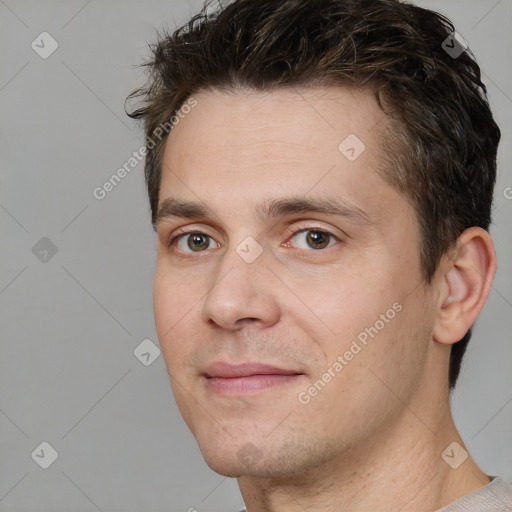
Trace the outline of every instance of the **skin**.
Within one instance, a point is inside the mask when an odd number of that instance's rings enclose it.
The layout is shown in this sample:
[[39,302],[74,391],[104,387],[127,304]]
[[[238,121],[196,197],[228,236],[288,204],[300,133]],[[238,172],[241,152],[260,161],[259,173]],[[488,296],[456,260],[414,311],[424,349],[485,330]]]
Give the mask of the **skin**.
[[[177,404],[208,465],[219,474],[237,478],[248,512],[279,511],[392,510],[432,512],[490,481],[470,457],[455,470],[441,458],[442,451],[454,441],[464,446],[450,414],[447,376],[450,346],[462,337],[484,305],[497,265],[491,236],[479,228],[466,229],[452,250],[444,256],[430,285],[421,278],[418,222],[409,201],[384,181],[377,170],[383,152],[379,145],[382,131],[392,129],[370,93],[340,88],[301,88],[266,93],[210,90],[194,94],[198,104],[172,129],[165,147],[159,205],[169,198],[203,203],[213,211],[209,215],[191,218],[162,215],[157,224],[158,247],[154,286],[154,306],[157,331]],[[221,396],[207,387],[204,371],[209,364],[220,360],[234,364],[259,361],[303,374],[277,387],[239,396]],[[366,219],[315,212],[289,213],[276,217],[260,217],[255,209],[262,201],[292,197],[307,199],[330,198],[363,210]],[[397,303],[402,307],[334,377],[305,404],[298,401],[298,394],[311,388],[364,331]],[[337,148],[350,133],[365,143],[365,150],[351,162]],[[248,236],[257,241],[263,253],[249,264],[235,250]],[[203,233],[198,251],[186,244],[191,237],[182,236],[169,247],[168,241],[182,229]],[[320,230],[329,232],[321,249],[308,237]],[[310,231],[292,234],[307,227]]]

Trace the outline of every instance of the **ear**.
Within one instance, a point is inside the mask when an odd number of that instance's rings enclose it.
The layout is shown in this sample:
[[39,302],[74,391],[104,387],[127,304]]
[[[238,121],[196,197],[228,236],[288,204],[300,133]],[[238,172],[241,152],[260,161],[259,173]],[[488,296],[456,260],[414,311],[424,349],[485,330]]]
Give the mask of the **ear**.
[[439,297],[438,312],[434,328],[433,336],[435,341],[448,345],[453,344],[461,340],[468,330],[472,326],[485,303],[490,291],[497,267],[496,253],[492,239],[488,232],[478,227],[472,227],[464,231],[458,239],[454,249],[443,256],[439,265]]

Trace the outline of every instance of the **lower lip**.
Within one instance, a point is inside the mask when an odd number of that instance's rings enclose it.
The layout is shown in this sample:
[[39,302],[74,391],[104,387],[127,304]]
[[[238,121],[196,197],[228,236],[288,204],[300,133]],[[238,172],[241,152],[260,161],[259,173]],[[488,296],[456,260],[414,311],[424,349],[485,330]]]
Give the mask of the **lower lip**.
[[303,375],[258,374],[249,376],[228,378],[214,377],[206,378],[206,384],[211,390],[219,394],[226,395],[237,395],[252,394],[297,380]]

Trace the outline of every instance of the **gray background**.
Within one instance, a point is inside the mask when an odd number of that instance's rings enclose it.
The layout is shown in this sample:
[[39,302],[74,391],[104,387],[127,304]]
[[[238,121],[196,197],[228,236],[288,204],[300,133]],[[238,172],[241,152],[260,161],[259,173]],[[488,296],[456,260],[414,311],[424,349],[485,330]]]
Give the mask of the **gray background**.
[[[153,323],[151,290],[155,245],[143,183],[142,161],[101,202],[92,195],[143,143],[141,127],[124,115],[123,102],[128,93],[143,82],[143,73],[134,67],[147,55],[147,44],[155,40],[155,28],[180,25],[201,7],[200,1],[28,1],[0,0],[1,193],[0,197],[1,235],[0,314],[1,335],[0,384],[0,511],[35,511],[187,511],[191,506],[200,512],[237,510],[242,503],[236,483],[208,470],[174,403],[162,355],[145,367],[132,351],[147,337],[158,344]],[[447,13],[471,47],[481,65],[495,115],[503,131],[493,228],[500,265],[488,303],[476,326],[453,403],[456,422],[467,445],[484,470],[512,481],[512,343],[512,250],[511,229],[512,201],[503,193],[512,183],[510,134],[512,130],[512,79],[510,71],[512,0],[419,1],[420,5]],[[49,31],[60,47],[44,60],[30,46],[42,31]],[[45,440],[58,451],[58,459],[47,469],[42,469],[30,455]],[[58,250],[54,256],[45,241],[33,246],[46,236]]]

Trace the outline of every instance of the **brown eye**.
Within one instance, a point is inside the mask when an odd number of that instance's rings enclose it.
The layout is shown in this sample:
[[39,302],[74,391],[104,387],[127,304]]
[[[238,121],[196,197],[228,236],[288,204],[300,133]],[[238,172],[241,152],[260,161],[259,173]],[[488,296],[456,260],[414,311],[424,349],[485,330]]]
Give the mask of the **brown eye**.
[[309,231],[306,237],[306,241],[312,248],[317,249],[321,249],[325,248],[329,244],[330,238],[328,234],[324,232],[316,231]]
[[203,250],[208,248],[209,244],[209,238],[207,235],[201,234],[196,233],[189,236],[187,240],[187,244],[190,249],[194,251],[198,250],[199,251]]
[[308,249],[321,250],[331,246],[338,241],[337,237],[330,233],[322,230],[314,229],[303,229],[293,234],[293,238],[297,238],[304,244],[306,244],[306,247],[297,247],[300,249]]
[[178,249],[183,252],[187,253],[194,252],[202,252],[207,249],[211,248],[211,244],[212,238],[204,233],[196,232],[191,233],[185,233],[180,235],[176,237],[171,240],[171,245],[175,242]]

